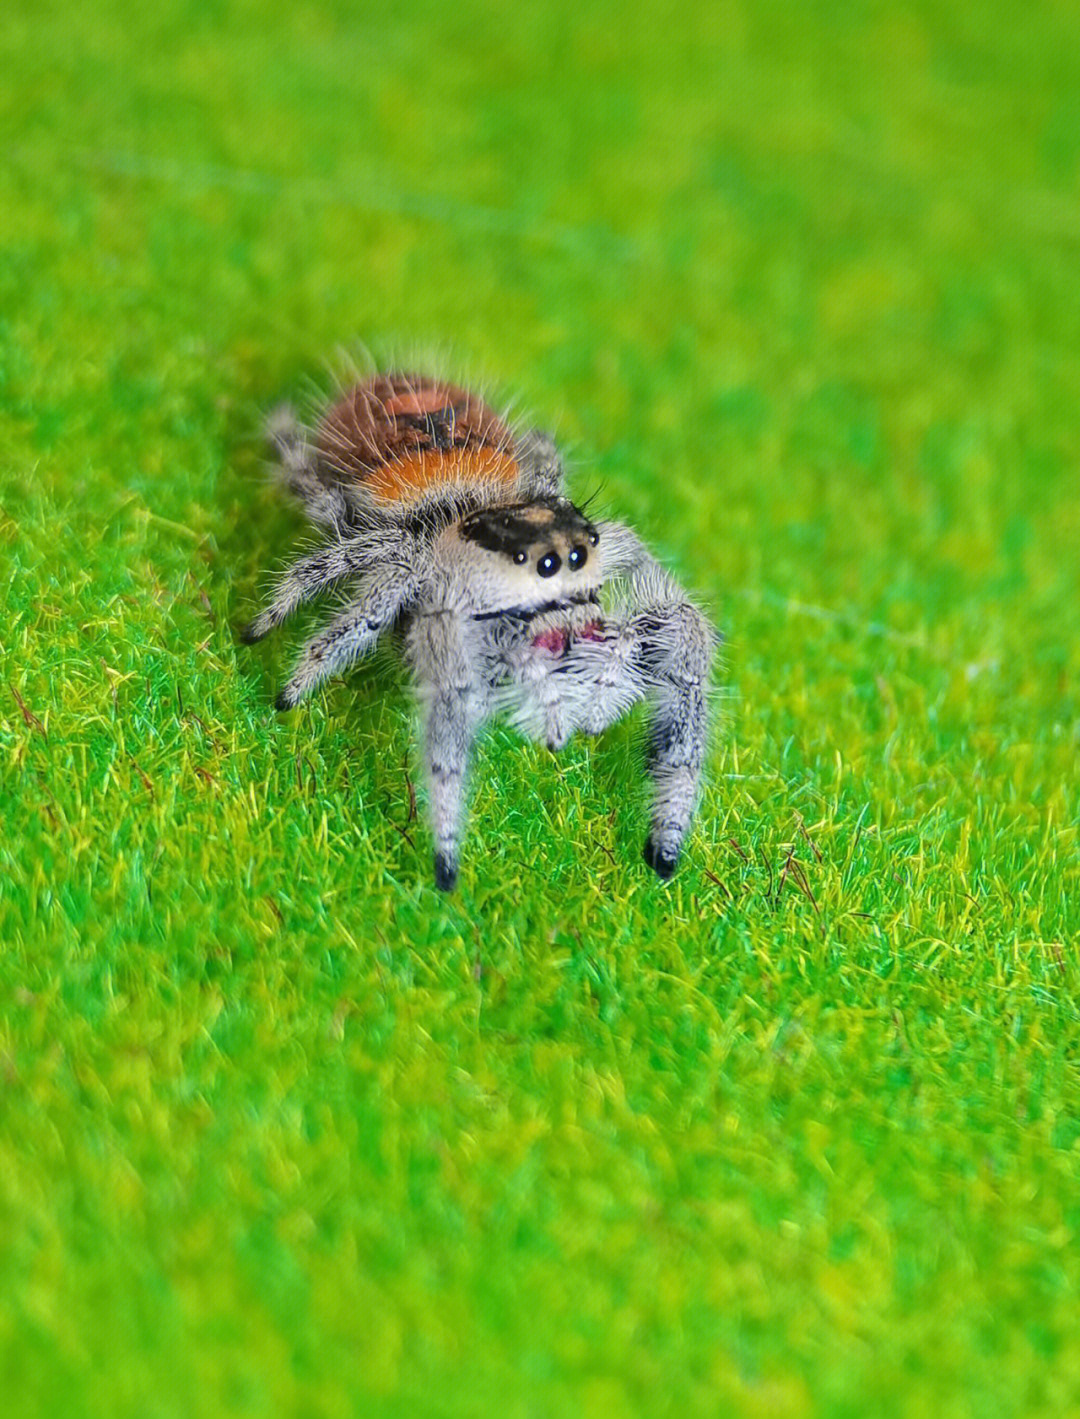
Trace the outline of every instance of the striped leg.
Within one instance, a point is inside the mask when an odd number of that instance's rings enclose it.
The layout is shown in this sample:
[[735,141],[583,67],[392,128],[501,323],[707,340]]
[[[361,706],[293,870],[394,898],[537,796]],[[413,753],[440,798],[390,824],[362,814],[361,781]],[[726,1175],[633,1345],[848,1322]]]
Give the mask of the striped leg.
[[353,601],[323,630],[307,643],[290,679],[277,697],[276,706],[281,711],[292,709],[328,677],[348,665],[373,648],[379,637],[392,623],[413,591],[413,580],[398,567],[391,565],[373,571],[363,578]]
[[294,563],[279,582],[272,601],[240,634],[245,643],[256,642],[278,627],[298,608],[346,578],[359,575],[388,560],[396,562],[402,569],[420,564],[424,553],[418,540],[402,530],[394,528],[361,533],[343,540],[329,543]]
[[646,698],[653,704],[648,760],[653,789],[650,832],[644,849],[645,862],[665,880],[673,875],[696,805],[708,734],[706,691],[715,633],[698,610],[684,600],[643,610],[622,622],[605,618],[593,634],[573,640],[551,676],[559,681],[565,706],[572,706],[572,727],[594,735],[624,716],[637,701]]
[[706,746],[707,720],[705,697],[716,633],[700,611],[686,600],[685,593],[629,527],[614,523],[601,523],[599,547],[607,574],[625,578],[639,611],[628,623],[639,637],[636,663],[654,706],[649,753],[649,768],[654,787],[651,831],[645,847],[645,860],[664,879],[672,875],[695,808]]
[[645,862],[666,880],[674,873],[680,849],[694,815],[707,744],[708,725],[705,695],[715,633],[698,610],[687,603],[634,617],[640,624],[640,651],[643,674],[649,683],[654,709],[650,732],[649,769],[653,782],[651,830],[644,849]]
[[342,492],[319,477],[317,456],[306,440],[304,431],[290,407],[284,406],[272,413],[266,423],[266,436],[277,452],[281,463],[283,480],[291,492],[303,503],[310,518],[340,531],[348,525],[349,510]]

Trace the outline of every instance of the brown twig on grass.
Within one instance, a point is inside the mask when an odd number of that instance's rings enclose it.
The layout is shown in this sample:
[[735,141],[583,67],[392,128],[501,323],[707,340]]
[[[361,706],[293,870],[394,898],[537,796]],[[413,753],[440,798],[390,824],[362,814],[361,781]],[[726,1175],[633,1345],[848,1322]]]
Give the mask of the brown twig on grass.
[[408,756],[403,762],[403,770],[408,793],[409,805],[409,810],[407,819],[407,823],[411,823],[417,819],[417,799],[415,787],[408,772]]
[[730,900],[734,901],[734,894],[725,882],[724,882],[715,874],[707,868],[703,867],[702,871],[706,877],[725,892]]
[[804,839],[810,848],[819,864],[823,861],[822,856],[816,845],[810,837],[801,814],[796,812],[796,818],[799,830]]
[[140,779],[144,787],[152,799],[156,798],[153,782],[132,756],[129,756],[129,761]]
[[42,722],[28,707],[17,689],[9,681],[9,687],[16,701],[26,725],[37,730],[47,742],[48,737],[46,729]]

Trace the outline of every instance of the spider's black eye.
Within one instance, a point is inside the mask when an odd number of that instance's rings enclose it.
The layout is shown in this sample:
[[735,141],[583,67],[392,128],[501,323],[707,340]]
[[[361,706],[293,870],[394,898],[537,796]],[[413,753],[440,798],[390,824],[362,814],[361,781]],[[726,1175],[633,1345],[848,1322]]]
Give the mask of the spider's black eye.
[[555,575],[561,567],[561,558],[553,551],[542,556],[537,565],[538,575],[545,578]]
[[599,541],[599,534],[595,529],[591,529],[588,535],[588,540],[591,546],[595,547]]
[[571,551],[568,558],[568,565],[570,569],[575,571],[579,569],[586,563],[588,556],[585,546],[577,545]]
[[521,565],[525,563],[528,559],[527,554],[524,550],[519,550],[514,555],[513,559],[516,564]]

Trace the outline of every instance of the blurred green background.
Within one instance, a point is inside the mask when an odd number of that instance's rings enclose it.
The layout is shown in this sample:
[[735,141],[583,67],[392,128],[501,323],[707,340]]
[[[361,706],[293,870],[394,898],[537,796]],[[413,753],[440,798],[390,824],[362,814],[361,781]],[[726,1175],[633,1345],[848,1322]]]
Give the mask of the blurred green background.
[[[628,4],[130,4],[9,6],[0,33],[0,565],[6,593],[0,648],[0,1391],[10,1416],[686,1415],[975,1416],[1080,1414],[1080,1078],[1078,805],[1080,574],[1080,13],[1072,3]],[[392,660],[359,668],[284,720],[269,708],[310,618],[254,651],[234,640],[277,569],[310,535],[267,482],[259,419],[281,397],[309,399],[351,360],[416,363],[476,382],[559,434],[573,461],[572,489],[636,524],[728,633],[708,787],[680,875],[663,887],[643,867],[642,715],[556,759],[496,728],[480,744],[460,892],[435,896],[425,825],[412,819],[414,712]]]

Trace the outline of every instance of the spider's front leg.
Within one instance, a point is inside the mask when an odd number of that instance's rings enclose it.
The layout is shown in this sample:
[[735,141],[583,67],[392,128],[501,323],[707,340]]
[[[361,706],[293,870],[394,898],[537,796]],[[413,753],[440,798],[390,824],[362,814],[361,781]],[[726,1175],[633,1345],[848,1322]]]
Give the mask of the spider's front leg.
[[596,690],[587,700],[581,727],[592,733],[621,716],[635,700],[645,697],[653,704],[648,764],[653,786],[650,833],[644,849],[645,860],[664,880],[672,876],[696,806],[708,737],[706,694],[713,652],[718,638],[712,626],[630,528],[602,523],[600,544],[608,573],[626,578],[637,611],[620,626],[609,622],[596,645],[579,641],[573,652]]
[[653,787],[650,834],[645,845],[644,859],[664,880],[673,876],[681,847],[694,815],[707,745],[708,726],[706,696],[715,632],[697,608],[685,602],[641,612],[632,622],[637,633],[641,671],[654,706],[648,758]]
[[434,870],[436,886],[443,891],[452,891],[458,878],[466,777],[471,744],[486,709],[483,688],[461,618],[452,611],[437,611],[417,616],[409,632],[409,655],[419,681],[419,691],[425,707],[425,763],[429,782],[431,824],[435,843]]
[[373,648],[380,635],[387,629],[415,594],[421,582],[421,575],[392,562],[371,571],[361,579],[355,596],[342,612],[307,643],[290,679],[275,700],[277,710],[285,711],[294,707],[329,676],[348,665]]

